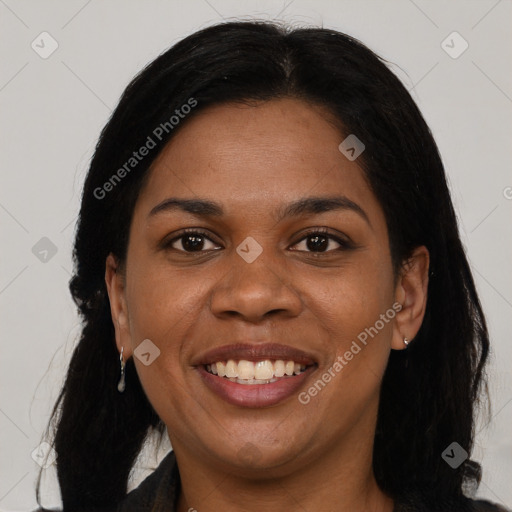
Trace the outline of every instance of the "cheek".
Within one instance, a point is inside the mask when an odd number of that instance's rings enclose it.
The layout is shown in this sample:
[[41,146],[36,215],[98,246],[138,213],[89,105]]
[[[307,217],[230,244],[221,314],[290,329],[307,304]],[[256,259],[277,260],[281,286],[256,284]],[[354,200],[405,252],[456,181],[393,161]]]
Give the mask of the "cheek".
[[[128,281],[127,296],[130,325],[130,335],[134,359],[139,377],[148,397],[155,407],[158,408],[154,401],[169,395],[170,387],[179,389],[185,386],[181,362],[187,342],[193,336],[192,332],[199,321],[198,316],[204,307],[207,295],[208,279],[197,279],[192,283],[183,271],[169,271],[169,267],[147,266],[138,266],[144,270],[134,273]],[[150,355],[141,358],[142,353]],[[178,392],[173,396],[179,396]]]
[[134,259],[134,267],[141,269],[128,281],[127,294],[132,331],[136,338],[152,336],[165,345],[173,338],[176,339],[175,333],[181,331],[189,322],[189,318],[197,314],[205,300],[205,295],[209,285],[208,277],[196,269],[172,269],[169,264],[151,262],[151,258],[146,258],[143,264],[138,264]]
[[318,275],[305,283],[305,289],[310,290],[308,304],[313,313],[317,317],[319,324],[328,329],[335,338],[339,337],[355,336],[366,328],[374,325],[381,315],[385,313],[392,306],[394,294],[393,283],[390,268],[384,268],[376,262],[364,260],[339,269],[340,270],[322,278]]
[[332,379],[333,385],[329,386],[333,401],[346,403],[363,400],[377,391],[388,360],[395,312],[392,308],[394,296],[393,278],[391,270],[391,264],[367,257],[342,268],[336,274],[321,280],[315,279],[311,281],[306,289],[310,289],[309,308],[315,317],[314,321],[319,326],[318,330],[325,352],[330,355],[321,375],[330,369],[337,377]]
[[[314,312],[320,327],[319,332],[325,352],[330,357],[319,370],[315,379],[305,391],[310,404],[314,404],[318,415],[324,415],[326,422],[336,426],[332,430],[347,428],[368,407],[373,407],[378,399],[381,381],[389,358],[394,312],[392,308],[392,295],[378,287],[372,279],[345,276],[345,279],[329,280],[329,290],[325,289],[316,302],[317,308]],[[328,382],[325,386],[319,381]]]

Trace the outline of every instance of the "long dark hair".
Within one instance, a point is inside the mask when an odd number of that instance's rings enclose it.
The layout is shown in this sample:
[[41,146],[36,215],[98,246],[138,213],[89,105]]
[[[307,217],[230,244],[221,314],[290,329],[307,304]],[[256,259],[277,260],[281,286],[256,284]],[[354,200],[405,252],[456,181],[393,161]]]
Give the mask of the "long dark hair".
[[[441,158],[430,131],[411,96],[383,60],[358,41],[337,31],[316,28],[292,29],[274,23],[234,22],[212,26],[187,37],[154,60],[129,84],[100,137],[85,183],[74,248],[75,269],[69,287],[83,319],[82,335],[72,357],[65,382],[53,412],[54,440],[59,481],[64,510],[88,510],[116,505],[126,494],[129,474],[149,432],[164,428],[145,396],[132,361],[127,361],[127,391],[118,394],[119,360],[104,277],[106,256],[112,251],[122,262],[126,254],[129,228],[135,204],[151,163],[177,130],[202,108],[230,101],[262,101],[291,96],[326,108],[339,123],[345,136],[354,132],[366,147],[358,161],[386,216],[395,273],[416,247],[426,245],[431,257],[426,315],[420,331],[406,351],[392,351],[383,381],[374,449],[374,473],[381,488],[396,499],[411,495],[431,503],[463,498],[463,483],[479,482],[481,468],[470,460],[453,470],[440,455],[454,441],[471,454],[474,431],[474,413],[480,394],[489,344],[485,320],[459,234]],[[155,137],[154,130],[192,100],[197,102],[188,116]],[[127,172],[118,172],[151,135],[156,146]]]

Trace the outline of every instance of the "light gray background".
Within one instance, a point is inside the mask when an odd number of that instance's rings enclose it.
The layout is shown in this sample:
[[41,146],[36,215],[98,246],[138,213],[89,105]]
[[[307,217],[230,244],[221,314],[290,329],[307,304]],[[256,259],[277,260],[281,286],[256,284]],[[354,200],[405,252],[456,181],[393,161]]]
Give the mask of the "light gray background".
[[[433,132],[444,159],[460,221],[460,227],[489,324],[494,349],[489,370],[493,420],[487,428],[480,421],[474,457],[483,463],[484,477],[478,494],[494,501],[512,505],[512,444],[511,440],[512,394],[510,329],[512,313],[511,238],[512,183],[511,166],[512,54],[511,35],[512,5],[510,0],[440,1],[412,0],[380,1],[289,0],[280,1],[193,0],[187,1],[30,1],[0,0],[1,68],[0,76],[1,136],[0,218],[2,247],[0,275],[1,352],[0,369],[0,510],[23,511],[35,508],[34,485],[39,468],[29,455],[39,444],[80,327],[66,286],[72,269],[70,251],[82,184],[96,140],[126,84],[148,61],[191,32],[221,20],[241,17],[278,18],[292,23],[321,25],[350,33],[395,64],[394,69],[413,94]],[[30,46],[43,30],[49,32],[60,47],[47,59],[42,59]],[[469,48],[455,60],[447,54],[440,43],[455,30],[469,43]],[[54,466],[46,471],[43,505],[59,505]],[[47,237],[57,246],[57,254],[42,263],[31,250],[42,237]],[[140,463],[142,477],[156,458]],[[453,51],[462,48],[457,40],[447,39]]]

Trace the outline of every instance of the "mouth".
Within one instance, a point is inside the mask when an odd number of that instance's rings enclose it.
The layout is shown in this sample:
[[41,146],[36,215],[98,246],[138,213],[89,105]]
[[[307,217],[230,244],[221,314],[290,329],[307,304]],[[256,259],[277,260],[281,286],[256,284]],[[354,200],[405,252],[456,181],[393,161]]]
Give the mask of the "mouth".
[[276,405],[295,394],[317,367],[317,362],[309,355],[294,348],[276,344],[254,345],[245,345],[241,344],[222,347],[210,351],[197,359],[194,364],[204,384],[219,397],[230,404],[241,407],[262,408]]

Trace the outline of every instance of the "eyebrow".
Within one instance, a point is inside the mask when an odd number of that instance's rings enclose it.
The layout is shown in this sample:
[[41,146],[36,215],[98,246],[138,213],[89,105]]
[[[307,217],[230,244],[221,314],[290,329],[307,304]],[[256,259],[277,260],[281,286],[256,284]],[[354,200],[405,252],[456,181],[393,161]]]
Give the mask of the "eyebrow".
[[[371,226],[368,216],[364,210],[355,202],[344,196],[331,196],[327,197],[309,197],[298,200],[286,205],[279,210],[277,216],[278,222],[286,218],[296,216],[318,214],[331,211],[344,210],[352,211],[356,213],[361,217]],[[162,212],[178,210],[193,214],[200,217],[221,217],[224,213],[222,206],[218,203],[210,200],[202,199],[192,199],[168,198],[157,205],[150,211],[149,216],[150,217]]]

